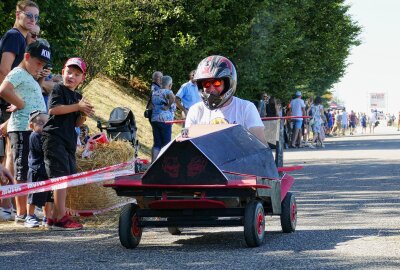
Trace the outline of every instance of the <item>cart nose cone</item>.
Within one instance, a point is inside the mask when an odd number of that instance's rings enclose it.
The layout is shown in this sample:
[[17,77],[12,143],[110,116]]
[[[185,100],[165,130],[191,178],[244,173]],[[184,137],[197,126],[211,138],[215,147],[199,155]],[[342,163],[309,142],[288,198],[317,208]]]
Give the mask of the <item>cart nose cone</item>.
[[144,184],[226,184],[231,180],[237,180],[240,176],[237,174],[247,174],[275,178],[279,177],[272,153],[271,149],[259,141],[256,137],[239,125],[235,125],[224,129],[182,141],[176,140],[170,144],[167,148],[143,175],[142,180]]

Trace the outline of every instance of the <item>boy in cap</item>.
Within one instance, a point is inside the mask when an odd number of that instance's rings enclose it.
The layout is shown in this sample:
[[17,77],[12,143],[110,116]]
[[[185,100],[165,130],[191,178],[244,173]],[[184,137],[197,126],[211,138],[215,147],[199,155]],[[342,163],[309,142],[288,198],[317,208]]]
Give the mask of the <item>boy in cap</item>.
[[[29,126],[32,131],[29,140],[29,152],[28,163],[29,167],[28,174],[28,182],[38,182],[48,179],[45,167],[42,146],[42,133],[43,127],[48,120],[48,113],[37,110],[30,113]],[[28,194],[27,218],[24,225],[29,228],[38,227],[39,223],[37,218],[34,213],[36,207],[43,208],[44,215],[43,222],[43,226],[47,226],[47,221],[50,216],[51,208],[52,207],[51,192],[39,192],[39,193]]]
[[[7,132],[10,139],[15,171],[14,176],[14,184],[27,182],[29,146],[29,138],[31,131],[28,124],[29,120],[29,114],[33,111],[38,110],[45,111],[46,107],[41,92],[41,88],[35,78],[43,69],[44,65],[51,61],[51,53],[49,47],[38,42],[34,42],[26,47],[23,61],[7,75],[0,87],[0,96],[10,104],[8,111],[10,111],[11,115],[8,124]],[[17,214],[15,217],[15,222],[20,222],[25,221],[27,210],[27,195],[16,197]]]
[[[65,64],[62,71],[63,83],[55,85],[48,101],[49,113],[50,117],[43,129],[43,147],[46,172],[50,178],[65,176],[76,173],[76,162],[75,155],[77,144],[77,134],[74,128],[81,126],[85,121],[87,115],[92,115],[94,112],[92,105],[83,98],[82,95],[75,91],[81,83],[85,80],[86,70],[86,63],[80,58],[70,58]],[[52,230],[77,230],[82,228],[81,224],[70,219],[66,213],[65,207],[66,195],[66,189],[59,189],[54,191],[54,200],[53,219]]]

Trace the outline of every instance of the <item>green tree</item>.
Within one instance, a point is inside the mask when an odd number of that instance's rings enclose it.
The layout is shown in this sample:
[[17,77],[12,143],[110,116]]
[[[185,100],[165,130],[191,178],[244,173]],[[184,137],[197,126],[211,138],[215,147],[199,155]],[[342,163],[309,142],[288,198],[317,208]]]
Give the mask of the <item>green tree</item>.
[[302,1],[276,0],[265,1],[263,7],[254,17],[252,30],[253,34],[247,45],[241,50],[239,64],[244,67],[240,83],[241,95],[254,98],[258,92],[266,91],[284,100],[288,100],[296,89],[300,89],[307,95],[313,96],[325,94],[334,83],[338,81],[343,74],[346,67],[345,61],[349,54],[351,47],[359,44],[358,36],[360,32],[360,27],[352,21],[347,13],[348,9],[343,0],[306,0]]

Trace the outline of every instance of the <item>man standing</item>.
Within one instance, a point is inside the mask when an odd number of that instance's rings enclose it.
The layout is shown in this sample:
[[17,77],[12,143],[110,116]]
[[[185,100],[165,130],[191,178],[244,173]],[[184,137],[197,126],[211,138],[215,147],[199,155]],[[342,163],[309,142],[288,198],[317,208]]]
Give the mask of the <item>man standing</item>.
[[146,106],[145,117],[149,119],[150,124],[151,124],[152,112],[153,111],[152,96],[153,92],[160,90],[161,81],[163,76],[162,72],[158,71],[155,71],[152,75],[152,81],[149,96],[149,98]]
[[176,96],[176,104],[178,108],[182,111],[183,117],[184,118],[186,118],[187,113],[190,107],[196,103],[200,102],[201,98],[199,93],[197,84],[195,83],[194,76],[196,70],[192,70],[189,74],[189,81],[183,84],[179,90]]
[[[16,16],[14,25],[12,29],[8,30],[0,40],[0,85],[7,75],[12,69],[20,64],[24,56],[26,44],[26,38],[28,34],[36,25],[39,19],[39,7],[34,1],[24,0],[18,2],[16,6]],[[11,114],[12,113],[6,111],[9,104],[0,98],[0,137],[6,129],[6,124],[2,124],[7,121]],[[0,149],[0,158],[6,157],[5,166],[13,175],[13,160],[10,146],[8,140],[5,140],[6,149],[4,149],[4,143],[2,149]],[[11,219],[11,204],[10,200],[3,200],[0,205],[0,218],[5,219]]]
[[[290,115],[292,116],[296,116],[301,117],[306,115],[305,109],[306,105],[305,106],[304,100],[301,99],[302,93],[298,90],[295,95],[296,97],[290,103]],[[292,141],[290,147],[295,149],[297,141],[300,145],[301,133],[300,131],[302,126],[303,120],[303,118],[296,118],[298,119],[293,119],[293,126]]]
[[357,117],[354,111],[352,109],[351,112],[349,116],[349,123],[350,135],[353,135],[354,133],[357,122]]

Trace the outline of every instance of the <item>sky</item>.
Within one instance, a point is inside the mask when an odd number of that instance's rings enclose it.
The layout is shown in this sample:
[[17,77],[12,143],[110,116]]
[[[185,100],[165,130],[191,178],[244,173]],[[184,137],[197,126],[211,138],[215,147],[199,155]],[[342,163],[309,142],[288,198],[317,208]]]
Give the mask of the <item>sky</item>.
[[362,29],[361,37],[362,45],[352,48],[351,54],[347,60],[348,65],[344,76],[339,83],[334,85],[333,90],[334,96],[343,101],[348,111],[352,109],[358,112],[367,112],[369,109],[369,93],[386,93],[386,112],[397,114],[400,110],[400,18],[399,14],[400,8],[400,0],[347,0],[346,3],[351,6],[349,12],[353,20],[358,22]]

